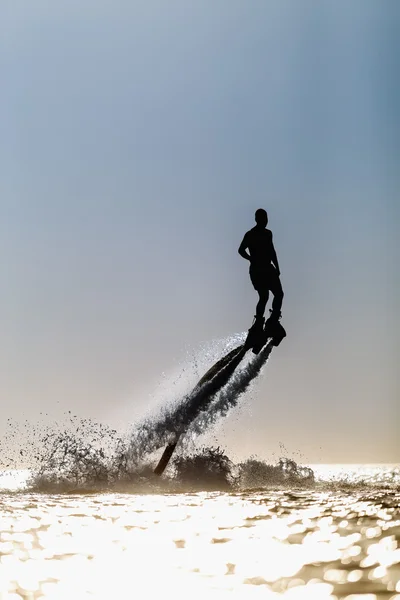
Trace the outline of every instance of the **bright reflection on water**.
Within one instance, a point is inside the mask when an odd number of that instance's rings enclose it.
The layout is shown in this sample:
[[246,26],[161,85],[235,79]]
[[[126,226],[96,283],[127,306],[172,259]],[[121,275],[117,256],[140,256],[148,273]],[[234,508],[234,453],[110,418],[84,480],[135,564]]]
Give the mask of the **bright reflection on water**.
[[84,495],[5,494],[0,495],[0,600],[14,600],[44,598],[51,600],[146,598],[202,598],[316,600],[330,599],[365,600],[400,600],[400,492],[392,489],[384,491],[342,492],[304,490],[156,495],[102,494]]

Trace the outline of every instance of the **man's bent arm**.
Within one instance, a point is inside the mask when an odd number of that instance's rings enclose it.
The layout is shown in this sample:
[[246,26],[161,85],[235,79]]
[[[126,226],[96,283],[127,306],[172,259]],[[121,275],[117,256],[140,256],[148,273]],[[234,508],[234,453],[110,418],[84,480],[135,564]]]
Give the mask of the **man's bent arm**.
[[241,256],[245,259],[251,261],[251,257],[249,253],[246,250],[248,246],[247,240],[245,235],[239,247],[238,251]]
[[[271,238],[272,253],[271,251],[271,261],[272,263],[276,268],[278,272],[278,275],[280,275],[280,270],[278,261],[275,249]],[[272,239],[272,236],[271,237]]]

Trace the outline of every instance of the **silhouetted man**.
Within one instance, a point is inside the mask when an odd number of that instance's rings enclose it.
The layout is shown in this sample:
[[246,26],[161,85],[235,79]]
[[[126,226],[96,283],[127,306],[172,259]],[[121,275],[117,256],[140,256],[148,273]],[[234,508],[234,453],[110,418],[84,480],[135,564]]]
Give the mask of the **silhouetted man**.
[[255,214],[256,226],[246,233],[238,250],[239,254],[245,259],[250,261],[250,267],[249,272],[252,283],[259,296],[259,300],[256,309],[256,319],[253,327],[257,329],[263,326],[264,320],[264,314],[270,291],[274,295],[269,323],[277,323],[281,316],[281,309],[284,294],[280,280],[280,271],[277,256],[274,247],[272,237],[272,232],[266,228],[268,221],[268,217],[267,212],[263,209],[258,209]]

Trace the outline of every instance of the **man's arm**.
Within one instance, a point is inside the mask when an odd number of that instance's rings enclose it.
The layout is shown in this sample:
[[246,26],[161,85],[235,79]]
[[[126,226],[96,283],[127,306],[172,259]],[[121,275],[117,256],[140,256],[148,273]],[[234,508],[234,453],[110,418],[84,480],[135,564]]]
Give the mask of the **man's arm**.
[[276,253],[274,246],[272,236],[272,232],[271,235],[271,260],[272,264],[276,267],[278,274],[279,276],[280,274],[280,270],[278,261]]
[[248,238],[247,233],[246,233],[239,247],[238,251],[241,256],[245,259],[251,261],[251,257],[250,255],[246,250],[248,247]]

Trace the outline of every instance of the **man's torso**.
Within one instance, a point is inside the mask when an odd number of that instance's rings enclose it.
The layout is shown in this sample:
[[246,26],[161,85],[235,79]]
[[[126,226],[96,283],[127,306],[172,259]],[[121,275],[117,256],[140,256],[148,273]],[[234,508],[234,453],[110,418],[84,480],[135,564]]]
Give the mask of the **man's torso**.
[[264,269],[269,267],[271,263],[273,250],[272,237],[272,232],[268,229],[259,229],[258,227],[254,227],[246,233],[246,239],[247,245],[251,258],[251,267]]

